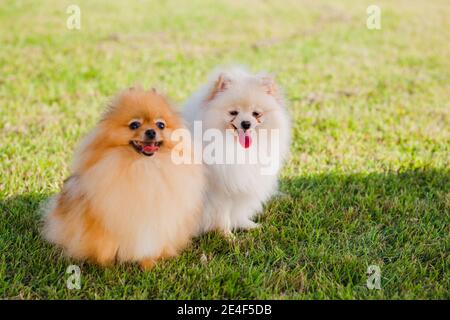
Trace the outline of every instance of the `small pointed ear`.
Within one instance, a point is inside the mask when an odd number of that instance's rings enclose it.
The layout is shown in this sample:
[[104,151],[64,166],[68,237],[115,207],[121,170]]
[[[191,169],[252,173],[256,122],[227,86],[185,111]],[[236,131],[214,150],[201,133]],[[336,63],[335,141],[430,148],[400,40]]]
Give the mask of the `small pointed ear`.
[[139,84],[135,84],[135,85],[129,87],[125,90],[123,91],[144,91],[143,87]]
[[157,92],[156,88],[152,87],[152,89],[151,87],[149,91],[155,94],[157,94]]
[[231,80],[224,75],[225,74],[220,74],[214,85],[214,86],[209,96],[208,97],[207,101],[210,101],[214,99],[219,92],[223,92],[229,88],[231,84]]
[[266,93],[273,96],[276,96],[278,92],[278,89],[272,77],[266,75],[262,77],[260,81]]

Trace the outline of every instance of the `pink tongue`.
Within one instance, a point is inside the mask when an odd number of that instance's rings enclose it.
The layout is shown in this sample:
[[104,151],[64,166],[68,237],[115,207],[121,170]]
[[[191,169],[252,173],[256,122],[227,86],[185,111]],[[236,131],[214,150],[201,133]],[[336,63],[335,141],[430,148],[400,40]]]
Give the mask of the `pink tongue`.
[[252,142],[252,139],[249,131],[244,132],[243,130],[239,130],[238,132],[239,136],[239,143],[240,143],[242,147],[247,148],[245,149],[249,148]]
[[147,145],[143,147],[143,151],[147,153],[150,153],[158,150],[159,148],[160,147],[153,145],[155,144],[150,144],[152,145]]

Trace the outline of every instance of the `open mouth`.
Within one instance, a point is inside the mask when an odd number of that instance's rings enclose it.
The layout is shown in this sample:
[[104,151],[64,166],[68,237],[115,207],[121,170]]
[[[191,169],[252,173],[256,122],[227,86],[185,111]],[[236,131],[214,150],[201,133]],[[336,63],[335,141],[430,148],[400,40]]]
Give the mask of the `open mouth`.
[[231,125],[236,132],[237,133],[239,142],[242,147],[246,149],[250,147],[252,143],[252,139],[251,134],[249,129],[245,130],[240,128],[238,128],[233,124],[231,122]]
[[164,141],[145,141],[131,140],[130,143],[137,152],[146,156],[151,156],[157,151],[158,151],[161,146],[163,142]]

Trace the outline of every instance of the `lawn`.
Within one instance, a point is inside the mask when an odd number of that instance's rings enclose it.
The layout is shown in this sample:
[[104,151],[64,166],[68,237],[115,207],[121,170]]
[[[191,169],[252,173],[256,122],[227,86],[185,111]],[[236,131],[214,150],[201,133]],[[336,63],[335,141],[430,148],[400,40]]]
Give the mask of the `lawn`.
[[[450,172],[449,168],[450,142],[450,4],[447,0],[425,1],[376,1],[382,10],[380,31],[366,28],[366,9],[372,1],[135,1],[128,3],[116,1],[3,1],[0,10],[0,298],[17,299],[167,299],[239,298],[276,299],[450,299]],[[248,232],[238,232],[233,242],[213,233],[197,238],[179,258],[160,263],[153,271],[145,273],[133,264],[104,268],[69,260],[39,237],[39,207],[41,202],[58,191],[68,173],[73,150],[78,140],[94,126],[109,97],[122,88],[138,83],[164,91],[176,106],[180,106],[214,67],[236,62],[246,65],[253,70],[265,70],[275,73],[287,96],[294,126],[291,156],[280,177],[282,194],[268,203],[260,220],[262,228]],[[77,263],[81,269],[81,290],[69,290],[66,286],[66,267]],[[81,30],[66,29],[67,6],[75,3],[81,7]],[[370,290],[366,285],[368,265],[378,265],[381,271],[381,290]]]

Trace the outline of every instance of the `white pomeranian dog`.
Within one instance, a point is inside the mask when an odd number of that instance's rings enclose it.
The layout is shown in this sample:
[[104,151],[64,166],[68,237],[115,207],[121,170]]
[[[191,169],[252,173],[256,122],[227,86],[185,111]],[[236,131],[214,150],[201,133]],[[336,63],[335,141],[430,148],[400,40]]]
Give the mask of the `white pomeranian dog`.
[[[289,152],[291,129],[291,124],[282,93],[271,76],[264,73],[252,74],[239,66],[213,72],[208,82],[189,98],[183,110],[184,117],[197,140],[194,128],[200,122],[202,127],[203,157],[208,183],[200,231],[218,230],[227,235],[232,235],[232,230],[243,229],[250,229],[260,226],[252,220],[263,208],[263,204],[278,191],[278,173]],[[223,141],[216,145],[216,155],[223,152],[227,161],[205,161],[205,152],[208,147],[205,137],[210,129],[220,133]],[[244,154],[246,161],[239,161],[229,155]],[[255,159],[256,154],[256,161],[247,161],[249,159]],[[270,161],[263,163],[262,158]]]

